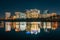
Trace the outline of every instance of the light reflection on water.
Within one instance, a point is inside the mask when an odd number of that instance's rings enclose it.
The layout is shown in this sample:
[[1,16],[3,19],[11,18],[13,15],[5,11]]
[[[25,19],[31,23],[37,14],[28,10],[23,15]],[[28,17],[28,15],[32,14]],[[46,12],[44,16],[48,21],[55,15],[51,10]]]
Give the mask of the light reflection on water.
[[36,39],[39,38],[46,38],[57,37],[55,38],[60,37],[60,28],[59,28],[55,30],[51,30],[50,32],[46,32],[42,29],[41,28],[41,32],[36,35],[32,34],[34,35],[30,34],[26,34],[26,31],[15,32],[14,30],[9,31],[11,32],[7,32],[3,31],[6,29],[2,28],[4,29],[0,29],[0,36],[4,35],[2,36],[7,37],[8,37],[11,38],[9,37],[16,39],[17,38],[21,39],[20,38],[26,39],[29,38],[33,39],[32,38]]

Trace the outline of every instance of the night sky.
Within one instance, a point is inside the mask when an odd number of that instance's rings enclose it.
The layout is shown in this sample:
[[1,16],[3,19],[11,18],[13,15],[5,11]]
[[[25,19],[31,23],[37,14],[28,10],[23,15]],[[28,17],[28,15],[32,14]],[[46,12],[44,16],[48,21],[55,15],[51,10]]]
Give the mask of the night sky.
[[27,9],[34,9],[35,8],[41,10],[41,11],[44,10],[48,9],[50,12],[57,12],[58,15],[60,12],[60,1],[58,0],[0,0],[0,17],[3,16],[6,11],[9,11],[13,13],[16,11],[25,11]]

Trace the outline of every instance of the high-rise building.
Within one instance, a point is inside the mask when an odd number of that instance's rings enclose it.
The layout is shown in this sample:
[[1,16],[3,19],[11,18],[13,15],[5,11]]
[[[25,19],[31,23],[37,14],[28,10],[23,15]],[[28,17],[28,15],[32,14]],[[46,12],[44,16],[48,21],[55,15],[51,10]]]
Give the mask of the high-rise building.
[[16,18],[20,18],[20,12],[15,12]]
[[[20,31],[20,22],[14,22],[13,25],[14,23],[14,27],[16,32]],[[20,12],[15,12],[15,16],[14,17],[15,19],[19,19],[20,17]]]
[[5,12],[5,19],[9,19],[11,15],[11,13],[9,12]]
[[[58,23],[55,19],[56,22],[52,22],[52,30],[53,30],[57,29],[58,25]],[[54,12],[51,14],[52,18],[53,19],[58,18],[56,16],[58,15]]]
[[[5,22],[5,31],[11,31],[11,22]],[[6,20],[10,19],[11,13],[10,12],[6,12],[5,14],[5,18]]]
[[30,10],[27,10],[26,12],[26,16],[27,18],[31,18]]
[[[16,26],[16,22],[13,22],[13,28],[14,30]],[[17,18],[16,17],[14,14],[13,19],[13,20]]]
[[21,12],[20,13],[20,18],[26,19],[26,14]]

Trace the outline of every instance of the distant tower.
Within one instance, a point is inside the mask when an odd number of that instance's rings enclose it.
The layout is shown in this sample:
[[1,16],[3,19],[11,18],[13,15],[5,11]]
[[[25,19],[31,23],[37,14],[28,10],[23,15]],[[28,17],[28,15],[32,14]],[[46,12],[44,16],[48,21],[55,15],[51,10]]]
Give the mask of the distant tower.
[[9,19],[11,15],[11,13],[9,12],[5,12],[5,19]]
[[[5,22],[5,31],[11,31],[11,22]],[[10,12],[5,12],[5,19],[8,20],[10,18],[11,14]]]
[[[15,27],[14,27],[16,32],[20,31],[20,22],[15,22],[13,23]],[[15,12],[15,16],[17,20],[18,19],[20,18],[20,12]]]
[[15,12],[16,18],[19,18],[20,16],[20,12]]
[[20,13],[20,18],[26,19],[26,14],[21,12]]

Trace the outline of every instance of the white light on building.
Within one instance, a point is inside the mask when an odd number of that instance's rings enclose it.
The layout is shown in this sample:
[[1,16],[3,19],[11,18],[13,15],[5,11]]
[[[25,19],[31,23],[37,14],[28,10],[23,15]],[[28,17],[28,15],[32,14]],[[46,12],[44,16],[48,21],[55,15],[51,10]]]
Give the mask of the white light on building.
[[[5,22],[5,31],[11,31],[11,22]],[[5,15],[5,19],[9,19],[11,15],[11,13],[10,12],[6,12]]]
[[24,18],[25,19],[26,18],[26,14],[21,12],[20,13],[20,18]]
[[15,12],[16,18],[19,18],[20,16],[20,14],[19,16],[20,12]]

